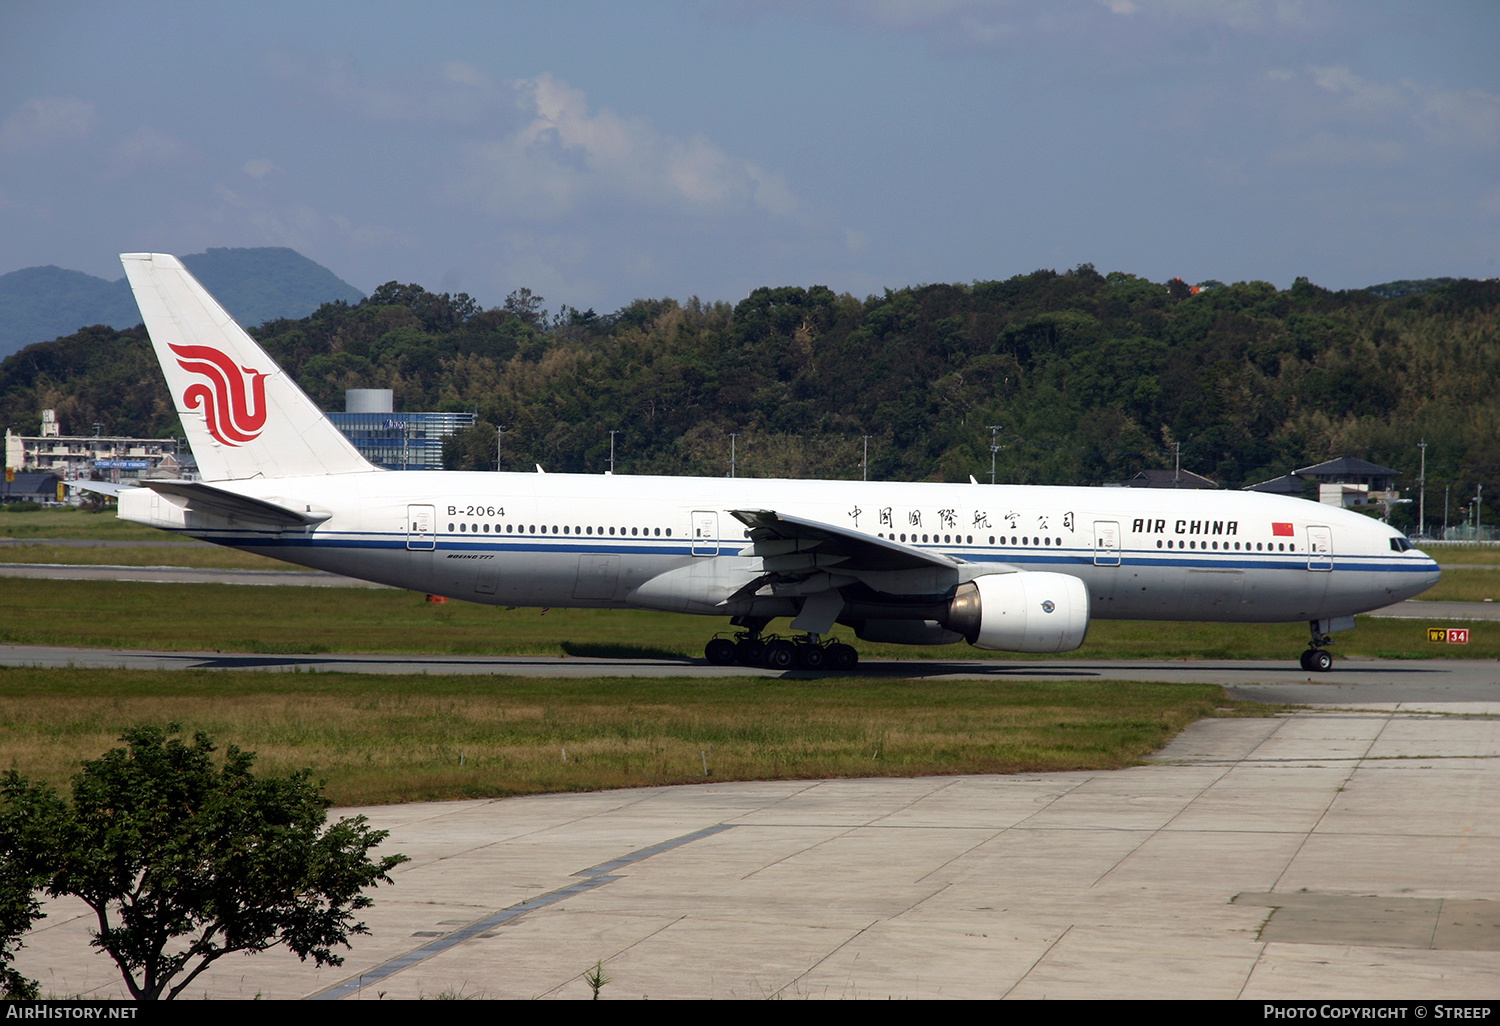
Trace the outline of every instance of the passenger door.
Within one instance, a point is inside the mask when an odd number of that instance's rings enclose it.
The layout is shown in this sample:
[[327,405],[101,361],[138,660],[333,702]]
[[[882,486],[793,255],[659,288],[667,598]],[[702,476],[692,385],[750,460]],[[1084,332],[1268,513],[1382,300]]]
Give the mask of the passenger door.
[[693,556],[716,556],[719,550],[718,533],[718,514],[714,511],[693,511],[692,516],[693,529],[692,552]]
[[435,507],[431,505],[408,505],[406,547],[411,550],[433,550],[435,546]]
[[1121,562],[1120,547],[1120,531],[1118,522],[1094,521],[1094,542],[1093,563],[1098,566],[1119,566]]
[[1307,567],[1309,571],[1331,571],[1333,567],[1333,555],[1330,528],[1325,526],[1308,526],[1307,531],[1308,559]]

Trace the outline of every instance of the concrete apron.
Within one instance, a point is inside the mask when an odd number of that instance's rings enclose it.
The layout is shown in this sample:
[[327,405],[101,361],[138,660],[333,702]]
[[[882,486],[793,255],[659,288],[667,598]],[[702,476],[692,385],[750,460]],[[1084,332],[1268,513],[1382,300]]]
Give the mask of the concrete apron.
[[[372,935],[358,938],[342,967],[318,970],[281,951],[222,959],[183,996],[221,998],[590,997],[584,973],[603,962],[603,998],[1491,998],[1500,992],[1500,703],[1322,707],[1272,719],[1202,720],[1145,766],[1113,772],[938,778],[722,783],[503,800],[417,804],[357,809],[392,834],[387,846],[412,857],[364,914]],[[89,949],[86,909],[56,900],[16,963],[55,996],[118,997],[125,993],[111,962]]]

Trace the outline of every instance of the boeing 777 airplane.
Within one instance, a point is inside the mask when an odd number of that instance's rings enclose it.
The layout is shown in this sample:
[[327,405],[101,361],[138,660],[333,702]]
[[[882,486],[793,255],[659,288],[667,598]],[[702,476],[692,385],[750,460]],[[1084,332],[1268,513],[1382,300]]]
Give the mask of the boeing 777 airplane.
[[[120,518],[318,569],[451,598],[508,606],[635,608],[727,617],[738,633],[709,640],[704,654],[711,663],[847,669],[858,661],[856,649],[829,636],[839,623],[867,640],[929,646],[959,641],[996,652],[1057,653],[1080,647],[1092,618],[1219,622],[1307,622],[1312,633],[1303,668],[1329,670],[1331,632],[1353,626],[1353,615],[1417,595],[1438,581],[1438,566],[1385,524],[1343,509],[1259,493],[958,484],[730,479],[383,470],[371,465],[172,255],[124,254],[123,263],[201,473],[201,481],[148,481],[119,493]],[[772,619],[791,616],[792,639],[762,636]]]

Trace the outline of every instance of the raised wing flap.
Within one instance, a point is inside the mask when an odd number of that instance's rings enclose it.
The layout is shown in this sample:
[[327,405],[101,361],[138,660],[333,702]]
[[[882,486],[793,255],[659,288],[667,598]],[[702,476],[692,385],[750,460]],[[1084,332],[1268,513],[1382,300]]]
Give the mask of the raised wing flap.
[[[854,573],[934,568],[954,569],[962,563],[945,555],[840,527],[764,510],[730,510],[731,514],[749,528],[753,545],[745,551],[746,555],[762,555],[762,545],[780,555],[795,552],[815,553],[820,557],[837,557],[836,564],[839,573]],[[819,558],[818,564],[835,565],[835,560]],[[779,543],[796,543],[791,548],[783,548]]]
[[331,513],[309,509],[299,510],[271,501],[249,497],[201,482],[187,481],[147,481],[145,486],[163,495],[172,495],[187,499],[190,508],[243,519],[289,527],[306,526],[323,522],[331,517]]

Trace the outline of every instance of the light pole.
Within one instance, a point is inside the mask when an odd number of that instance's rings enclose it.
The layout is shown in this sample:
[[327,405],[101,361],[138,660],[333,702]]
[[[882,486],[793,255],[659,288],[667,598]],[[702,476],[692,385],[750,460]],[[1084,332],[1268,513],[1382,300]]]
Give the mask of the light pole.
[[737,433],[731,433],[731,479],[736,478],[737,438]]
[[997,442],[997,433],[1001,427],[1000,425],[989,425],[987,426],[991,433],[991,441],[990,445],[991,459],[991,485],[996,484],[996,456],[1000,448]]
[[1425,535],[1425,451],[1427,444],[1424,437],[1418,444],[1421,451],[1421,460],[1419,476],[1420,491],[1419,496],[1419,516],[1417,533],[1419,537]]
[[863,435],[862,480],[868,481],[868,445],[869,435]]
[[611,445],[609,462],[610,466],[609,474],[613,476],[615,469],[615,437],[618,432],[613,430],[609,432]]
[[496,471],[500,473],[501,469],[503,437],[505,430],[504,425],[497,425],[497,448]]

